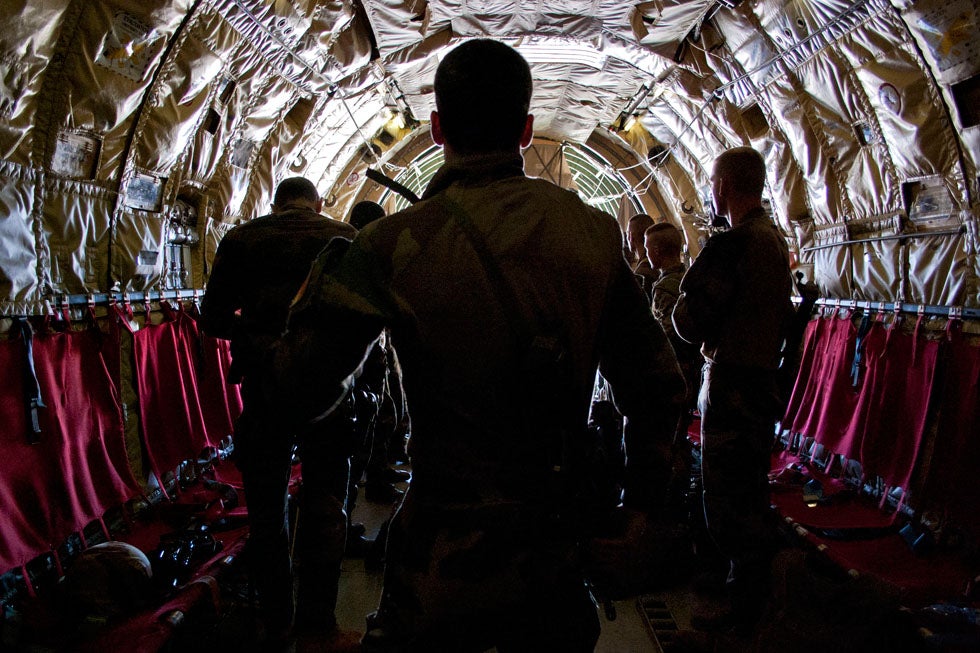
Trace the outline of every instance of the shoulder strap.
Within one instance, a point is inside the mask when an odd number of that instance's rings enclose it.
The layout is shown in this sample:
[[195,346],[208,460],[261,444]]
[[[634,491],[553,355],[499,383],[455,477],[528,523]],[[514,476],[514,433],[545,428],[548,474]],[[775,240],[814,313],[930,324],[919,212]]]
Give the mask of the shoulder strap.
[[490,252],[483,234],[475,226],[465,210],[445,193],[441,193],[439,197],[441,202],[449,209],[457,223],[463,231],[480,260],[494,289],[496,297],[502,306],[504,314],[518,347],[530,336],[531,330],[519,309],[519,303],[513,287],[509,284],[503,274],[498,262]]
[[[467,212],[444,193],[439,196],[465,234],[480,259],[503,310],[513,337],[516,357],[523,370],[532,374],[541,370],[553,369],[567,363],[567,355],[563,350],[558,339],[534,331],[531,326],[522,316],[515,291],[503,275],[498,262],[490,252],[484,237],[472,222]],[[553,470],[561,475],[575,455],[568,440],[571,430],[568,424],[563,424],[560,416],[564,414],[558,406],[559,394],[556,387],[540,387],[541,379],[534,379],[531,386],[539,388],[524,400],[533,404],[533,413],[546,415],[547,424],[543,425],[530,417],[526,425],[539,435],[550,433],[549,456],[553,462]],[[561,381],[552,377],[551,382]]]

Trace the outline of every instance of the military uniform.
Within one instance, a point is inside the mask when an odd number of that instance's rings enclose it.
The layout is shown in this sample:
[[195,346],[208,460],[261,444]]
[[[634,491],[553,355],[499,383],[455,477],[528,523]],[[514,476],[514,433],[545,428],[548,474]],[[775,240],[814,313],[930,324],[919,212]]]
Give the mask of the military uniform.
[[769,504],[768,475],[775,423],[780,407],[777,384],[777,371],[784,326],[792,309],[788,250],[784,239],[761,208],[750,212],[734,229],[712,236],[680,283],[680,296],[672,316],[677,332],[689,342],[700,342],[705,360],[699,403],[701,417],[704,506],[709,533],[731,563],[729,587],[737,619],[753,620],[767,592],[768,567],[775,534],[765,521]]
[[654,282],[652,288],[652,308],[654,315],[660,323],[668,337],[675,333],[671,317],[674,306],[680,293],[679,286],[687,267],[681,263],[677,265],[661,271],[658,278]]
[[[295,311],[278,359],[281,379],[317,378],[318,387],[332,384],[334,397],[344,392],[345,379],[381,328],[388,326],[402,365],[405,394],[412,415],[411,460],[414,480],[390,528],[382,601],[365,645],[401,650],[480,650],[521,646],[536,650],[591,650],[599,634],[595,606],[574,556],[574,543],[548,520],[554,510],[549,498],[561,444],[552,436],[559,431],[578,441],[584,435],[597,363],[614,390],[617,405],[628,418],[626,504],[654,512],[660,507],[669,471],[669,445],[684,390],[676,360],[622,254],[620,232],[613,218],[585,205],[575,194],[525,175],[520,155],[478,155],[440,169],[420,202],[363,229],[333,275],[308,291]],[[526,360],[527,344],[536,337],[560,344],[562,373],[546,389],[563,411],[542,416],[533,364]],[[326,330],[315,329],[311,318],[325,309],[346,315]],[[279,390],[296,401],[316,400],[296,386]],[[495,261],[496,273],[484,264],[479,248]]]
[[688,387],[687,399],[675,438],[675,445],[682,444],[679,440],[685,437],[690,420],[690,410],[696,407],[696,400],[700,385],[700,377],[703,360],[696,345],[686,342],[677,334],[672,321],[672,314],[680,293],[680,283],[686,271],[686,265],[679,263],[675,266],[662,270],[652,288],[652,310],[655,317],[661,325],[673,347]]
[[652,302],[653,294],[653,287],[657,280],[657,272],[649,264],[645,258],[641,258],[634,266],[633,271],[636,279],[648,300]]
[[231,371],[242,379],[243,412],[235,424],[235,460],[242,473],[250,525],[248,558],[268,631],[275,637],[289,631],[294,614],[291,568],[288,546],[286,500],[294,442],[299,444],[303,475],[301,502],[303,528],[299,530],[297,548],[303,565],[299,585],[299,607],[331,627],[346,531],[345,503],[349,470],[349,421],[342,411],[315,425],[293,430],[286,412],[261,392],[259,382],[262,353],[284,331],[290,303],[320,251],[335,237],[353,239],[356,229],[310,210],[296,209],[258,218],[232,229],[220,242],[202,305],[202,326],[209,335],[232,340],[233,362]]

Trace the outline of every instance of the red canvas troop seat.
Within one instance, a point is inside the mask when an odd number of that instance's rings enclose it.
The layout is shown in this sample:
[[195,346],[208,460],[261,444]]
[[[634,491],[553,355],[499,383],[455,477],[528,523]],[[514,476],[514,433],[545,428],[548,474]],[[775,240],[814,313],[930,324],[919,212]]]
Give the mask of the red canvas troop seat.
[[[836,315],[812,320],[807,328],[801,370],[783,421],[783,428],[821,446],[830,459],[837,455],[860,462],[864,477],[855,484],[825,473],[806,456],[799,458],[786,451],[773,457],[773,475],[792,482],[773,484],[772,502],[777,511],[807,539],[846,570],[873,576],[897,588],[910,603],[961,599],[978,570],[955,548],[914,549],[898,529],[911,520],[908,512],[899,512],[903,501],[914,501],[916,510],[930,510],[967,528],[975,543],[980,532],[977,508],[980,492],[974,473],[980,462],[980,444],[975,427],[980,413],[980,348],[968,342],[953,322],[946,332],[928,336],[923,332],[921,315],[910,333],[897,318],[886,328],[881,315],[871,317],[866,329],[856,330],[850,318]],[[880,479],[881,487],[902,489],[896,496],[886,493],[877,502],[862,494],[868,479]],[[803,501],[803,482],[812,479],[819,481],[823,499]],[[853,364],[860,341],[861,360],[854,383]],[[886,497],[899,496],[898,507],[884,509]],[[797,463],[787,474],[778,474],[792,463]]]
[[53,548],[91,521],[101,517],[106,509],[139,494],[138,486],[127,465],[122,416],[117,390],[111,380],[101,353],[101,334],[92,327],[81,331],[47,332],[33,338],[34,364],[45,408],[39,409],[40,433],[37,444],[28,443],[23,377],[18,372],[25,366],[25,342],[19,338],[0,342],[0,368],[9,371],[0,393],[0,420],[6,426],[0,433],[0,512],[4,520],[3,536],[0,540],[0,570],[12,569]]
[[214,444],[208,434],[198,386],[197,357],[198,333],[193,319],[182,311],[167,311],[165,320],[157,325],[149,324],[133,333],[133,349],[143,441],[151,467],[157,478],[161,479],[185,460],[196,458],[203,449]]

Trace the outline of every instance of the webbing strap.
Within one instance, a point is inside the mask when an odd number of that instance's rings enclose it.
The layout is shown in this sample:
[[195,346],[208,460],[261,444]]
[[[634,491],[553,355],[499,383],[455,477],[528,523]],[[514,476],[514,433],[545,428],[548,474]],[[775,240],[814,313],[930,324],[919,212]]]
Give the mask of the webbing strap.
[[851,371],[852,386],[857,387],[860,383],[861,368],[865,366],[863,361],[865,338],[870,330],[872,324],[872,320],[869,314],[865,313],[862,318],[857,333],[855,344],[855,349]]
[[24,363],[22,368],[26,415],[27,419],[27,430],[26,435],[29,443],[35,444],[40,441],[41,428],[39,421],[39,408],[46,408],[41,395],[40,384],[36,373],[33,356],[33,330],[26,317],[19,317],[14,320],[14,328],[20,333],[25,345],[25,352]]
[[519,309],[519,303],[513,289],[504,276],[498,262],[490,252],[485,239],[472,222],[467,212],[446,194],[442,193],[439,198],[452,214],[456,222],[463,231],[480,260],[487,274],[488,279],[494,288],[497,299],[501,304],[512,333],[517,355],[521,353],[521,343],[531,332]]
[[[495,295],[502,308],[512,336],[515,360],[521,361],[526,355],[525,344],[531,347],[540,346],[546,347],[550,340],[534,333],[529,323],[523,318],[515,291],[505,278],[497,260],[491,253],[484,237],[471,220],[467,212],[445,193],[438,195],[440,200],[450,211],[469,241],[480,260],[495,291]],[[553,450],[550,454],[554,471],[561,472],[568,464],[570,454],[567,431],[560,427],[554,435]]]

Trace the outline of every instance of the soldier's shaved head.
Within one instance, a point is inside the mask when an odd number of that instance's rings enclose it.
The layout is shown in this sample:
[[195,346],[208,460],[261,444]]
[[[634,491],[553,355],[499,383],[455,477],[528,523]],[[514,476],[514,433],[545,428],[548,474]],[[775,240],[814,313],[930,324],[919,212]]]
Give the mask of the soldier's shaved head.
[[746,196],[759,197],[764,193],[766,177],[766,167],[765,162],[761,154],[751,147],[738,147],[723,152],[716,160],[714,166],[714,174],[716,178],[723,177],[731,183],[731,192]]
[[676,227],[668,223],[658,223],[646,229],[644,233],[646,246],[649,251],[652,245],[662,250],[665,255],[672,255],[678,258],[683,250],[684,240],[682,232]]
[[435,99],[442,133],[449,144],[460,154],[485,152],[506,151],[519,147],[528,115],[532,90],[532,80],[529,66],[523,57],[513,48],[503,43],[488,39],[474,39],[463,43],[448,53],[438,67],[434,82]]
[[290,204],[307,203],[314,206],[318,204],[320,200],[319,194],[314,184],[306,178],[300,177],[292,177],[284,180],[280,183],[276,190],[273,202],[274,209],[281,210]]

